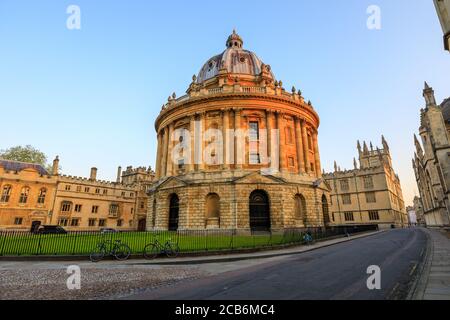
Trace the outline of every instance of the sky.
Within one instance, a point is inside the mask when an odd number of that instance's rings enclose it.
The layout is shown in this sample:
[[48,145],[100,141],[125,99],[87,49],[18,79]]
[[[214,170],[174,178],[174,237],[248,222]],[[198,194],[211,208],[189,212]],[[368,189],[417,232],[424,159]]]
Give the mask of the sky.
[[[58,154],[64,175],[88,176],[91,166],[99,167],[99,179],[114,180],[117,166],[154,166],[156,155],[156,137],[154,122],[163,104],[174,91],[179,96],[184,94],[192,78],[209,58],[225,50],[225,40],[235,27],[244,40],[244,48],[254,51],[266,64],[270,64],[277,79],[282,81],[288,91],[293,86],[302,90],[304,97],[311,100],[321,119],[319,142],[322,166],[327,171],[332,171],[334,159],[343,168],[351,169],[356,156],[356,140],[368,140],[381,147],[381,134],[385,136],[390,146],[394,168],[400,177],[406,204],[411,204],[417,189],[411,163],[414,151],[413,134],[418,131],[420,110],[424,105],[422,91],[425,79],[433,87],[439,102],[450,95],[450,54],[443,49],[442,33],[432,0],[372,0],[272,1],[258,0],[215,2],[206,1],[70,0],[0,0],[0,149],[30,144],[47,154],[50,161]],[[80,29],[68,29],[66,23],[69,16],[66,11],[69,5],[77,5],[81,10]],[[369,5],[380,7],[381,30],[370,30],[367,26]]]

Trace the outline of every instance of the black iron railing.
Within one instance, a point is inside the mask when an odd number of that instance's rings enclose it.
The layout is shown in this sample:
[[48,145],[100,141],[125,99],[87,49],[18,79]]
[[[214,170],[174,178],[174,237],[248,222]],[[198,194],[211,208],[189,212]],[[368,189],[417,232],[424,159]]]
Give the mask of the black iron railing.
[[305,232],[309,232],[312,236],[316,240],[368,231],[378,230],[376,225],[360,225],[362,226],[298,229],[289,229],[279,232],[254,232],[250,233],[233,230],[157,231],[139,232],[127,232],[105,233],[85,231],[72,231],[65,234],[37,234],[21,231],[0,231],[0,256],[62,255],[89,255],[101,240],[120,240],[128,245],[131,249],[133,254],[141,254],[145,245],[157,239],[162,243],[168,240],[177,242],[180,248],[180,252],[200,252],[223,251],[258,248],[303,243]]

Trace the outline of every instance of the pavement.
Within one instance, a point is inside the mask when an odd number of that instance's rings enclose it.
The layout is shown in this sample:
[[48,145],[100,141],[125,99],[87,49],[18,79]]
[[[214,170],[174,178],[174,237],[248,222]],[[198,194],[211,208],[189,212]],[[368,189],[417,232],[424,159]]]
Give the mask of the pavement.
[[[414,282],[414,277],[426,251],[427,239],[425,231],[421,229],[397,229],[383,232],[343,242],[336,238],[336,243],[300,253],[293,251],[289,254],[266,259],[260,258],[258,263],[251,259],[251,265],[241,266],[244,261],[226,262],[212,262],[198,265],[200,269],[207,272],[229,264],[229,269],[213,274],[209,272],[210,276],[198,278],[194,281],[184,281],[176,285],[161,287],[156,290],[144,289],[140,292],[119,298],[123,299],[218,300],[263,300],[267,299],[306,300],[361,300],[406,299]],[[370,290],[366,284],[370,275],[367,271],[369,266],[379,266],[381,273],[381,289]]]
[[429,239],[429,244],[426,262],[423,268],[422,273],[412,297],[412,299],[419,300],[450,300],[450,233],[448,230],[447,232],[439,230],[429,229],[424,229]]

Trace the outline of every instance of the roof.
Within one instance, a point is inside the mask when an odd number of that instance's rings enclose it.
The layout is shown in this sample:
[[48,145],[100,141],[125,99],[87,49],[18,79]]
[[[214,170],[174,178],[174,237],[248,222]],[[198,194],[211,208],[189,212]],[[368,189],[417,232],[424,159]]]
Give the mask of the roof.
[[29,168],[33,169],[37,171],[42,175],[49,175],[49,174],[45,168],[41,165],[40,164],[30,163],[15,161],[0,159],[0,167],[3,167],[5,171],[11,171],[18,172]]
[[242,49],[242,45],[243,43],[242,38],[233,31],[233,34],[228,38],[226,50],[220,54],[211,58],[204,64],[199,73],[197,79],[197,83],[201,83],[218,75],[221,68],[226,68],[229,73],[236,74],[244,74],[256,76],[260,74],[264,68],[268,71],[273,79],[275,78],[269,66],[265,65],[257,55],[251,51]]

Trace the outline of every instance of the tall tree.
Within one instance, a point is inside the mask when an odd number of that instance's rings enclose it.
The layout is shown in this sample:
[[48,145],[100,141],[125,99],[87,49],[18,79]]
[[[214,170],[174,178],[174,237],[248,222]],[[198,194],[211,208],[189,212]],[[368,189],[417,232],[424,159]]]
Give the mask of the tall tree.
[[47,171],[51,172],[51,165],[47,163],[47,157],[44,153],[30,145],[24,146],[26,147],[21,146],[17,146],[4,150],[0,150],[0,158],[7,160],[18,161],[39,164],[43,166]]

